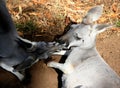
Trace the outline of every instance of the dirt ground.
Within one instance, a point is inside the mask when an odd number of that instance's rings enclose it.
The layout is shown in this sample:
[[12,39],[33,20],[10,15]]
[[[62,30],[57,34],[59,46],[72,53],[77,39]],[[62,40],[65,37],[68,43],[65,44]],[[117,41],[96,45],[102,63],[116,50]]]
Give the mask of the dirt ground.
[[[53,41],[54,38],[58,35],[62,34],[66,25],[71,21],[79,23],[82,19],[82,17],[90,7],[100,4],[104,4],[105,5],[104,10],[104,12],[98,23],[106,23],[115,24],[119,19],[120,21],[120,13],[119,15],[120,9],[120,5],[119,0],[107,0],[103,2],[102,0],[97,0],[100,1],[94,0],[7,0],[7,5],[13,19],[16,25],[17,30],[20,36],[33,41]],[[97,48],[101,55],[108,64],[120,75],[120,27],[116,28],[112,28],[97,36],[96,44]],[[29,70],[31,75],[31,79],[30,83],[26,84],[25,88],[58,88],[58,78],[61,74],[62,73],[57,70],[57,72],[52,68],[47,67],[45,61],[39,61],[39,62],[32,66]],[[18,88],[18,85],[20,88],[24,88],[23,86],[20,86],[21,82],[19,82],[17,78],[10,73],[3,71],[3,69],[0,69],[0,88]],[[53,56],[52,59],[58,62],[60,61],[61,57],[59,56]],[[75,3],[72,2],[74,1]]]

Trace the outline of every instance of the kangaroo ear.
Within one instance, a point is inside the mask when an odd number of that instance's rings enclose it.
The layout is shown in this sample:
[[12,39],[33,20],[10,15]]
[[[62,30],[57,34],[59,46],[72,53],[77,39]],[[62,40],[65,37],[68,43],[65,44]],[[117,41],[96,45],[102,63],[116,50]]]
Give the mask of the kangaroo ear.
[[105,5],[98,5],[100,6],[96,6],[90,9],[86,15],[83,19],[82,23],[86,24],[90,24],[99,19],[102,14],[103,10],[103,6]]
[[24,39],[20,37],[18,37],[17,40],[18,44],[23,47],[26,48],[31,48],[32,46],[32,42],[28,40]]
[[26,39],[24,39],[20,37],[18,37],[17,40],[18,44],[22,47],[30,51],[34,51],[35,50],[37,45],[36,42],[32,42]]
[[97,34],[101,33],[102,32],[103,32],[109,28],[113,27],[113,25],[107,24],[101,24],[97,25],[95,29],[96,29]]

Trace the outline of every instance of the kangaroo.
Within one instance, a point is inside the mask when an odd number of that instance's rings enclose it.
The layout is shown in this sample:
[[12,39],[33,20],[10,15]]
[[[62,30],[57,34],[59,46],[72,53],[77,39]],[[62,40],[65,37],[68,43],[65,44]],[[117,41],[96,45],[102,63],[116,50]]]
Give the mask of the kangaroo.
[[17,33],[15,26],[10,15],[6,6],[5,0],[0,0],[0,66],[6,70],[9,71],[15,75],[21,80],[24,78],[24,75],[18,72],[21,71],[22,71],[28,68],[38,61],[40,59],[45,59],[52,55],[52,53],[53,53],[60,49],[61,47],[62,46],[55,42],[47,42],[49,43],[43,42],[32,42],[26,39],[21,38]]
[[[65,63],[59,63],[52,61],[48,63],[48,66],[51,67],[56,68],[62,71],[63,72],[62,81],[62,88],[120,88],[120,78],[112,68],[105,62],[96,49],[95,43],[96,37],[96,35],[106,30],[106,29],[111,27],[111,25],[107,24],[94,24],[94,21],[98,20],[102,14],[103,10],[103,5],[99,5],[90,9],[86,15],[83,19],[83,21],[79,24],[73,24],[68,32],[60,38],[61,41],[65,41],[68,45],[68,49],[69,47],[71,50],[71,51],[68,55],[67,59],[66,59]],[[64,55],[65,51],[63,54]]]

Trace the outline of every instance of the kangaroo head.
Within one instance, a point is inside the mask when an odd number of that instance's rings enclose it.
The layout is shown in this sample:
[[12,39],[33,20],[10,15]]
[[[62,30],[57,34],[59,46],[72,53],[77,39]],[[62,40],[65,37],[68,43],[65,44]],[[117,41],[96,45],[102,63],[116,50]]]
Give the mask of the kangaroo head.
[[98,6],[91,8],[83,19],[83,21],[79,24],[75,24],[71,25],[70,30],[66,33],[68,34],[66,34],[60,38],[60,40],[65,41],[68,43],[68,47],[70,48],[71,47],[78,47],[82,48],[87,49],[91,48],[95,46],[95,43],[96,35],[102,32],[108,28],[109,27],[111,27],[111,25],[105,24],[94,24],[94,21],[98,20],[102,14],[103,10],[103,5],[99,5],[101,6]]

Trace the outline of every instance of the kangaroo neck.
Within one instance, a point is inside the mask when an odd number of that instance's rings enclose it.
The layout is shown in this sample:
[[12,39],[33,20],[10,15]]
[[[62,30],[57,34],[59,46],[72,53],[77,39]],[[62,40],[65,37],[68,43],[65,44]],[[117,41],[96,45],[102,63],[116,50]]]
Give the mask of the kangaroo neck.
[[66,61],[66,63],[71,63],[75,65],[79,64],[88,59],[92,57],[98,56],[99,55],[96,49],[96,47],[95,47],[88,49],[83,49],[76,47],[78,48],[74,48],[68,57]]

